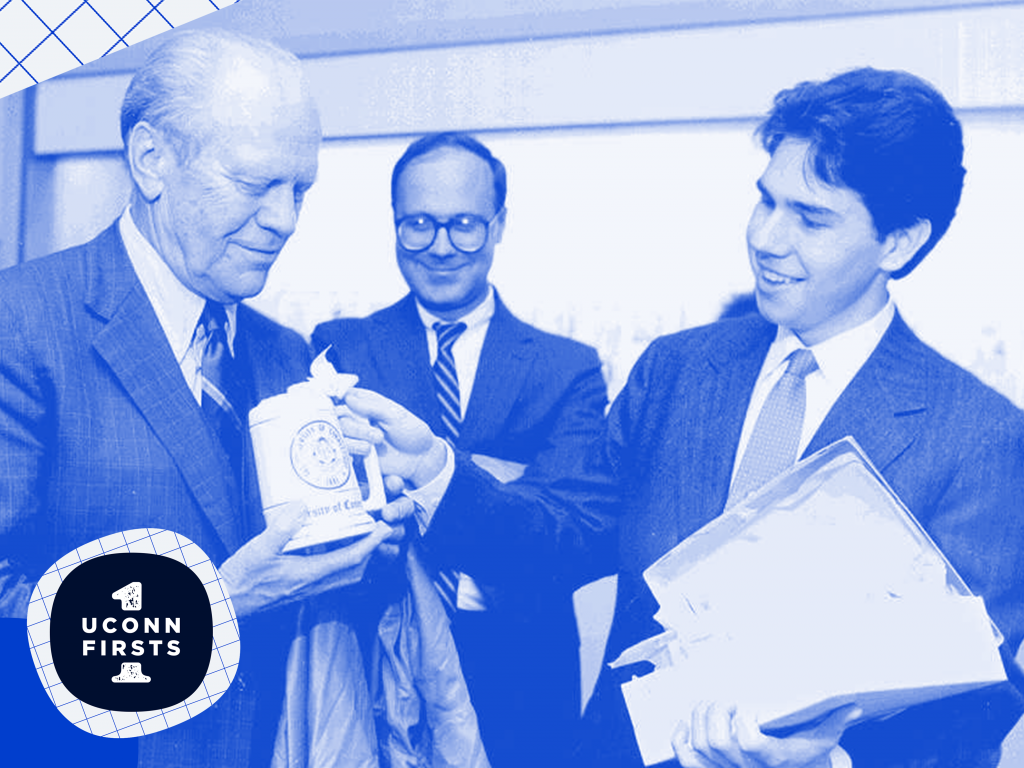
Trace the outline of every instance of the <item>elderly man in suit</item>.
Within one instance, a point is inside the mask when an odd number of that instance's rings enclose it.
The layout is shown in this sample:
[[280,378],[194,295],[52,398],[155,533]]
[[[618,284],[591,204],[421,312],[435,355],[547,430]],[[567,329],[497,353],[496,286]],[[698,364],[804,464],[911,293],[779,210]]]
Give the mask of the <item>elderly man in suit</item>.
[[[398,266],[411,291],[403,300],[366,318],[327,321],[313,332],[314,347],[328,348],[338,370],[359,374],[360,386],[381,393],[415,413],[456,448],[509,482],[508,493],[526,493],[577,473],[585,447],[602,435],[606,389],[596,351],[582,344],[538,330],[513,317],[489,282],[488,274],[505,226],[506,169],[480,141],[462,133],[426,135],[409,146],[392,171],[392,190]],[[420,514],[420,530],[438,573],[438,586],[453,611],[452,629],[489,758],[494,766],[561,764],[580,710],[578,643],[571,602],[571,591],[585,581],[585,574],[571,561],[543,564],[530,556],[511,561],[498,549],[489,549],[486,534],[475,535],[472,527],[488,525],[480,499],[465,502],[466,528],[451,536]],[[509,525],[531,525],[525,516]],[[491,561],[480,567],[481,554]]]
[[133,188],[129,208],[92,242],[0,272],[0,499],[0,605],[5,616],[23,616],[32,585],[55,560],[91,540],[128,529],[167,528],[195,541],[219,567],[241,623],[243,651],[234,684],[208,712],[174,728],[138,740],[140,764],[242,766],[268,764],[281,703],[290,616],[300,599],[359,580],[370,555],[392,531],[383,521],[361,542],[325,554],[285,557],[279,550],[301,524],[304,510],[293,506],[264,525],[246,423],[248,408],[308,375],[308,349],[302,338],[239,303],[262,290],[268,271],[295,228],[303,197],[316,178],[321,135],[318,116],[297,58],[272,44],[223,32],[173,33],[133,77],[122,106],[121,126]]
[[[1021,674],[1012,657],[1024,634],[1024,517],[1018,513],[1024,492],[1024,413],[920,341],[903,321],[888,292],[889,280],[909,275],[946,232],[958,205],[964,176],[961,125],[935,88],[908,73],[862,69],[782,91],[758,133],[770,161],[757,183],[760,194],[746,234],[759,315],[724,321],[657,339],[642,356],[612,408],[584,509],[598,509],[604,483],[622,493],[619,591],[606,659],[662,629],[652,618],[658,606],[641,576],[645,567],[796,459],[852,435],[986,607],[1007,641],[1001,647],[1009,682],[913,707],[882,721],[858,723],[855,707],[845,707],[814,726],[786,735],[763,733],[749,715],[722,701],[703,704],[677,730],[673,743],[679,763],[687,767],[736,766],[959,766],[996,765],[1002,740],[1022,712]],[[618,684],[651,668],[647,663],[604,670],[585,715],[585,735],[573,765],[642,765]],[[353,392],[354,409],[374,416],[388,445],[427,457],[427,440],[410,438],[423,427],[393,406]],[[435,520],[447,520],[452,503],[475,492],[457,461]],[[565,511],[564,498],[551,494],[506,502],[541,519]],[[442,465],[435,450],[430,467]]]

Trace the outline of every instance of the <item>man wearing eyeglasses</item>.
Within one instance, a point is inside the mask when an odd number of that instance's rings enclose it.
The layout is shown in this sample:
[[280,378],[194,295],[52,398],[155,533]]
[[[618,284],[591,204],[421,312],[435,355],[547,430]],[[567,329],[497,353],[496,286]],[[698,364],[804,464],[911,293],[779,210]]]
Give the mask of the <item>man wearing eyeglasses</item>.
[[[481,142],[460,132],[428,135],[411,144],[393,169],[392,185],[397,261],[411,293],[396,304],[364,319],[340,319],[321,324],[312,337],[318,350],[329,346],[337,370],[359,374],[361,387],[377,391],[415,413],[456,450],[458,461],[478,473],[491,472],[484,480],[495,494],[537,494],[541,488],[562,488],[571,496],[568,480],[582,475],[583,448],[602,436],[606,389],[595,349],[537,330],[512,316],[487,277],[506,223],[504,166]],[[543,527],[531,518],[490,515],[487,499],[474,494],[440,527],[418,513],[419,533],[437,571],[438,587],[452,614],[452,629],[487,753],[492,766],[561,765],[580,710],[578,643],[571,601],[572,590],[600,573],[591,569],[612,556],[607,526],[569,516]],[[494,539],[498,525],[508,548],[488,552],[481,542]]]

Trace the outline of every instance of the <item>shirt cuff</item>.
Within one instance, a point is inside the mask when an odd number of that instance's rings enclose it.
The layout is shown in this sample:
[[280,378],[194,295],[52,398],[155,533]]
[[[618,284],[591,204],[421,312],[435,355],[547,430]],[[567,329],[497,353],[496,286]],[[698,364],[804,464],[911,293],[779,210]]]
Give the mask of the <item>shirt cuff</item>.
[[433,517],[445,494],[453,476],[455,468],[455,457],[454,452],[448,442],[443,440],[446,452],[445,465],[435,478],[420,488],[404,491],[405,495],[412,499],[415,505],[414,513],[421,537],[426,534]]
[[829,756],[831,768],[853,768],[852,760],[847,752],[842,747],[837,745],[831,752]]

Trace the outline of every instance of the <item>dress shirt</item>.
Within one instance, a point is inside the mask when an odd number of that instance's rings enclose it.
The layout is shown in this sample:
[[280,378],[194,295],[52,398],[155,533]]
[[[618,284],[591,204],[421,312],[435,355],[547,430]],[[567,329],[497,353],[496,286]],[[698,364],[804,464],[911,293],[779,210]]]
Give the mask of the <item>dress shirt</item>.
[[[895,315],[895,306],[890,296],[884,307],[867,321],[810,347],[806,347],[791,329],[779,327],[776,337],[769,349],[755,385],[745,419],[733,466],[733,480],[761,410],[771,390],[783,375],[788,365],[787,358],[798,348],[807,348],[814,354],[819,368],[805,377],[806,393],[806,406],[797,455],[802,454],[834,404],[873,352],[889,327]],[[851,768],[852,764],[848,754],[842,747],[836,746],[829,755],[831,768]]]
[[463,322],[467,328],[452,345],[452,353],[455,364],[459,387],[461,417],[465,418],[485,337],[495,310],[494,288],[488,285],[488,292],[483,302],[464,316],[454,321],[444,320],[435,316],[423,307],[417,299],[416,306],[425,329],[431,367],[436,362],[438,346],[436,333],[433,327],[435,323]]
[[760,412],[770,392],[786,370],[788,355],[800,348],[808,348],[814,355],[819,368],[805,377],[806,391],[806,406],[797,456],[802,454],[832,407],[875,349],[891,323],[895,313],[895,307],[891,297],[882,309],[867,321],[810,347],[803,344],[792,330],[780,326],[775,339],[769,349],[752,393],[734,460],[733,480]]
[[[487,295],[480,305],[456,321],[441,320],[425,309],[417,299],[416,307],[424,327],[428,346],[429,362],[432,367],[436,361],[438,349],[437,336],[433,327],[434,323],[462,322],[466,324],[466,329],[452,345],[452,352],[459,383],[460,405],[460,416],[465,417],[485,337],[495,310],[494,286],[489,286]],[[415,516],[421,535],[426,533],[433,515],[446,492],[454,472],[454,453],[446,443],[446,463],[439,475],[422,487],[405,493],[416,502]]]
[[[435,323],[463,322],[467,328],[452,345],[452,352],[459,384],[460,416],[465,418],[481,353],[489,325],[495,310],[494,286],[488,286],[487,295],[481,304],[455,321],[448,321],[437,317],[424,308],[417,299],[416,306],[425,329],[431,367],[436,362],[438,350],[437,334],[433,327]],[[454,453],[448,448],[447,462],[444,469],[436,479],[419,490],[410,493],[416,503],[416,517],[421,534],[425,533],[454,472]],[[486,610],[486,600],[478,585],[466,574],[459,571],[456,604],[458,610]]]
[[[206,302],[205,298],[193,292],[184,286],[136,226],[129,206],[119,220],[119,231],[133,268],[140,281],[181,370],[186,383],[198,403],[202,402],[201,364],[206,343],[205,331],[197,326]],[[237,325],[237,305],[225,305],[227,320],[226,333],[229,347],[232,351]]]

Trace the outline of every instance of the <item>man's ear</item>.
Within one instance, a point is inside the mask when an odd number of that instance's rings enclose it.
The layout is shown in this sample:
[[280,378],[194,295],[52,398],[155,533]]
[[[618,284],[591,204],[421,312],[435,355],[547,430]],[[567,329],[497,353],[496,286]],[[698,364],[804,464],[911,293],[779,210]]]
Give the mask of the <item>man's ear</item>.
[[911,226],[893,231],[884,239],[884,255],[879,267],[890,273],[896,272],[905,266],[928,240],[931,235],[931,222],[927,219],[920,219]]
[[493,230],[493,241],[496,245],[501,242],[506,221],[507,211],[506,207],[502,207],[492,224]]
[[147,202],[152,202],[160,196],[164,188],[166,175],[177,162],[177,158],[165,135],[161,131],[145,121],[140,121],[133,126],[127,138],[127,149],[126,153],[129,171],[136,186]]

